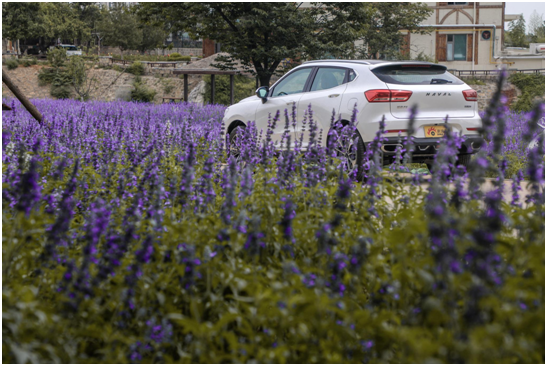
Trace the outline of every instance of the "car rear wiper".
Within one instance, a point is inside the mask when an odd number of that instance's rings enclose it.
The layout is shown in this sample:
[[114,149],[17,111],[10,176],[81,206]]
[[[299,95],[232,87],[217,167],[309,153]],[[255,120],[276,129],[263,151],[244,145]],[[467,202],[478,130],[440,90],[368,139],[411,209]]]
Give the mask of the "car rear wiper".
[[442,84],[451,83],[453,82],[448,80],[442,79],[437,79],[435,78],[431,80],[430,84]]

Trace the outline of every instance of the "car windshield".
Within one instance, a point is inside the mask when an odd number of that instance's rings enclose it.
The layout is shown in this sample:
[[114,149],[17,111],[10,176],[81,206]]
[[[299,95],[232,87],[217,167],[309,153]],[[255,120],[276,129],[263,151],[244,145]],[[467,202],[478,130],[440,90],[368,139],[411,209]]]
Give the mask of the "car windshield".
[[388,65],[373,69],[372,72],[381,80],[387,83],[393,84],[414,85],[447,84],[463,84],[462,81],[447,71],[444,67],[436,65]]
[[75,46],[61,46],[68,51],[78,51],[78,48]]
[[280,81],[275,87],[273,91],[272,96],[274,97],[299,93],[303,92],[305,85],[309,75],[313,69],[311,68],[304,68],[293,72],[289,75]]

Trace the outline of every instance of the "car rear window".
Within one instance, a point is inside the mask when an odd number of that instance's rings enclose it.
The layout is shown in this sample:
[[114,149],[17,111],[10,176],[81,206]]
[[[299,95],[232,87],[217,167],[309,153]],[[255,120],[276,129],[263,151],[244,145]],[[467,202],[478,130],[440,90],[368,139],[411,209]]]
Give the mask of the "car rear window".
[[381,80],[387,83],[393,84],[412,85],[450,84],[457,85],[463,84],[462,81],[447,71],[445,67],[434,65],[387,65],[372,69],[371,71]]

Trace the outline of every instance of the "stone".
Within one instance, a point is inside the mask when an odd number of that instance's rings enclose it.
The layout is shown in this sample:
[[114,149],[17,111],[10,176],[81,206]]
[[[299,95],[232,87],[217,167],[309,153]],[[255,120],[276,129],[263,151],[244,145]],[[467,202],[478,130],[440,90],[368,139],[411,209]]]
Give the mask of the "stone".
[[131,85],[126,84],[124,85],[120,85],[116,86],[115,95],[114,97],[116,101],[117,100],[130,101],[131,99],[131,91],[133,90],[133,86]]
[[201,104],[205,103],[204,102],[204,96],[206,85],[205,81],[201,80],[198,84],[190,93],[188,97],[188,101],[191,102]]

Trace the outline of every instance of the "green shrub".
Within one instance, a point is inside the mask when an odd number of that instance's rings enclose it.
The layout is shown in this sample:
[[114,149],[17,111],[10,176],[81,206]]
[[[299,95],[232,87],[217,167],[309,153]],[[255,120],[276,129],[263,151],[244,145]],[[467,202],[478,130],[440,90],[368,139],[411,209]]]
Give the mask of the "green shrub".
[[9,58],[5,63],[6,67],[7,65],[8,70],[13,70],[17,68],[18,68],[19,64],[17,60],[18,59],[13,58]]
[[181,55],[178,53],[173,53],[168,56],[168,61],[190,61],[191,59],[191,57],[189,56],[185,56]]
[[131,66],[127,68],[127,72],[139,76],[144,74],[145,72],[145,65],[138,61],[135,61]]
[[479,79],[472,77],[468,77],[464,78],[461,78],[463,81],[469,85],[486,85],[485,82]]
[[42,86],[52,84],[56,86],[69,85],[72,83],[72,79],[70,75],[67,70],[59,68],[60,69],[52,68],[43,68],[38,72],[38,77],[39,85]]
[[133,84],[134,88],[131,92],[131,100],[141,102],[153,102],[154,98],[156,94],[156,91],[146,86],[145,84],[139,76],[137,76]]
[[[234,104],[245,98],[254,95],[256,88],[256,80],[242,75],[234,75]],[[215,76],[215,103],[217,104],[230,105],[230,76],[228,75]],[[211,102],[211,75],[207,75],[202,78],[206,83],[204,99],[207,103]]]
[[61,48],[54,48],[47,51],[47,58],[52,67],[58,68],[63,67],[67,59],[66,50],[65,50]]
[[36,65],[37,63],[37,62],[36,58],[30,57],[26,57],[20,60],[19,59],[19,63],[25,67],[29,67],[32,65]]
[[538,74],[526,74],[518,73],[510,76],[508,80],[511,83],[521,90],[522,94],[518,99],[511,107],[514,110],[519,112],[532,110],[534,103],[534,99],[541,97],[545,98],[545,76]]
[[55,76],[55,72],[56,70],[52,68],[42,68],[38,73],[38,81],[40,86],[43,86],[48,85],[52,83]]
[[168,94],[172,92],[174,88],[174,87],[173,83],[171,79],[165,79],[161,78],[160,81],[163,86],[163,92],[164,94]]
[[70,96],[70,88],[66,85],[57,85],[53,84],[50,89],[50,95],[56,98],[57,99],[68,99]]

